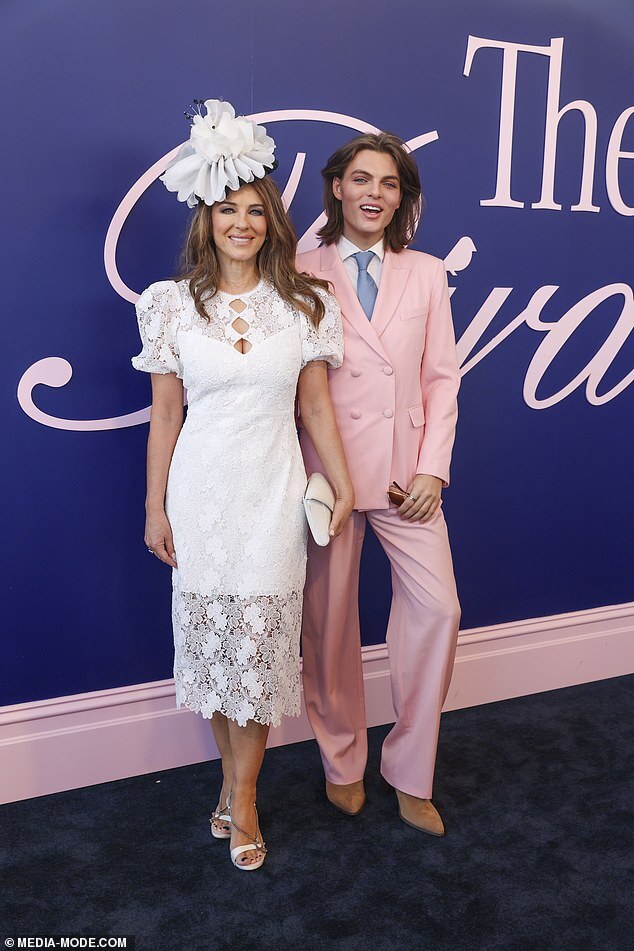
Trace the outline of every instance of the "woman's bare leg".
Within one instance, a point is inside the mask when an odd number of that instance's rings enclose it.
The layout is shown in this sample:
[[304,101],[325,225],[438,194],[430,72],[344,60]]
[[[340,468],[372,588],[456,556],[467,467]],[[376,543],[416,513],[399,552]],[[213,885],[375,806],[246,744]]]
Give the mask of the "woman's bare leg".
[[[223,776],[223,782],[216,811],[225,811],[227,800],[232,788],[233,778],[233,757],[229,735],[228,720],[222,713],[215,712],[210,722],[216,745],[221,757]],[[219,820],[212,820],[217,831],[230,831],[229,823]]]
[[[227,724],[232,756],[233,770],[233,782],[231,792],[231,812],[232,820],[246,835],[239,832],[235,825],[232,825],[231,848],[252,843],[259,834],[254,804],[257,796],[257,782],[263,759],[269,730],[269,726],[249,720],[244,727],[239,726],[236,721],[228,720]],[[237,861],[241,864],[250,864],[260,859],[262,854],[260,850],[251,850],[240,855]]]

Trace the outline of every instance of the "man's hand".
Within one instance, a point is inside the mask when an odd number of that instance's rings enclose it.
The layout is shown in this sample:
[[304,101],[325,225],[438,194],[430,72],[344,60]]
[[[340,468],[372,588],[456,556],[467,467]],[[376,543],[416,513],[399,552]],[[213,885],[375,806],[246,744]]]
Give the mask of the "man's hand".
[[440,504],[441,498],[442,480],[435,476],[424,474],[416,475],[408,488],[408,497],[399,508],[398,512],[401,518],[412,521],[428,522],[435,514]]

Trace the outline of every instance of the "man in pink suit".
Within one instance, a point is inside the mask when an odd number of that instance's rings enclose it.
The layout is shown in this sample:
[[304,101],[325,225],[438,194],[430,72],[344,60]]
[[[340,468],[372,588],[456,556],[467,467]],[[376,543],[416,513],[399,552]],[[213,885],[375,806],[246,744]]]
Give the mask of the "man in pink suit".
[[[416,163],[397,136],[384,133],[361,135],[334,153],[323,172],[327,222],[320,232],[322,247],[298,256],[299,269],[330,281],[341,307],[345,334],[344,365],[330,375],[330,391],[355,491],[355,510],[341,536],[324,549],[310,541],[303,624],[303,673],[306,704],[324,764],[327,798],[344,813],[357,814],[363,806],[367,742],[358,610],[359,565],[365,525],[368,520],[391,563],[393,596],[387,634],[395,724],[383,743],[381,773],[396,791],[401,819],[418,829],[437,835],[445,834],[442,820],[431,800],[441,710],[451,678],[460,615],[446,526],[441,507],[441,488],[449,483],[449,466],[456,422],[459,376],[445,270],[441,260],[406,248],[415,235],[422,192]],[[300,437],[308,474],[323,468],[305,430]],[[393,480],[406,490],[407,498],[399,507],[389,503],[387,489]]]

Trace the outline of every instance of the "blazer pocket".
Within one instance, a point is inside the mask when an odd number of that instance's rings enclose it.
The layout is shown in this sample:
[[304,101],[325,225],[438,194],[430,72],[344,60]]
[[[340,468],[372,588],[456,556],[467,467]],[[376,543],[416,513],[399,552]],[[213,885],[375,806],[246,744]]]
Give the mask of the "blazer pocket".
[[427,316],[427,311],[421,307],[413,309],[400,311],[400,320],[422,319]]
[[409,414],[412,425],[416,428],[420,428],[424,425],[425,419],[424,409],[422,404],[419,404],[408,409]]

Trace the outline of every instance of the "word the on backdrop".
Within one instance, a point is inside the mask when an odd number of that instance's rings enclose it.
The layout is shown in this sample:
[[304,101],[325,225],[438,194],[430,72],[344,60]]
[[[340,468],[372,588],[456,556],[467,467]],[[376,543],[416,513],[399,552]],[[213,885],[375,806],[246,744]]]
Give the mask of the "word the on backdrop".
[[[539,201],[532,203],[530,208],[560,210],[563,206],[554,199],[555,171],[559,122],[567,112],[577,111],[584,119],[584,141],[581,188],[579,202],[571,207],[571,211],[600,212],[600,207],[593,203],[598,123],[597,113],[590,101],[579,99],[560,106],[560,91],[563,60],[563,38],[553,38],[548,46],[537,46],[469,36],[464,69],[464,75],[469,77],[475,54],[482,49],[498,49],[503,50],[496,190],[493,198],[481,200],[480,205],[523,208],[525,203],[511,197],[511,178],[516,89],[519,53],[528,53],[548,58],[548,82],[545,112],[545,131],[541,195]],[[634,105],[623,110],[613,124],[605,157],[605,173],[606,189],[611,205],[620,215],[634,216],[634,207],[626,204],[621,194],[619,177],[621,160],[634,160],[634,152],[623,151],[621,147],[626,125],[634,113]]]

